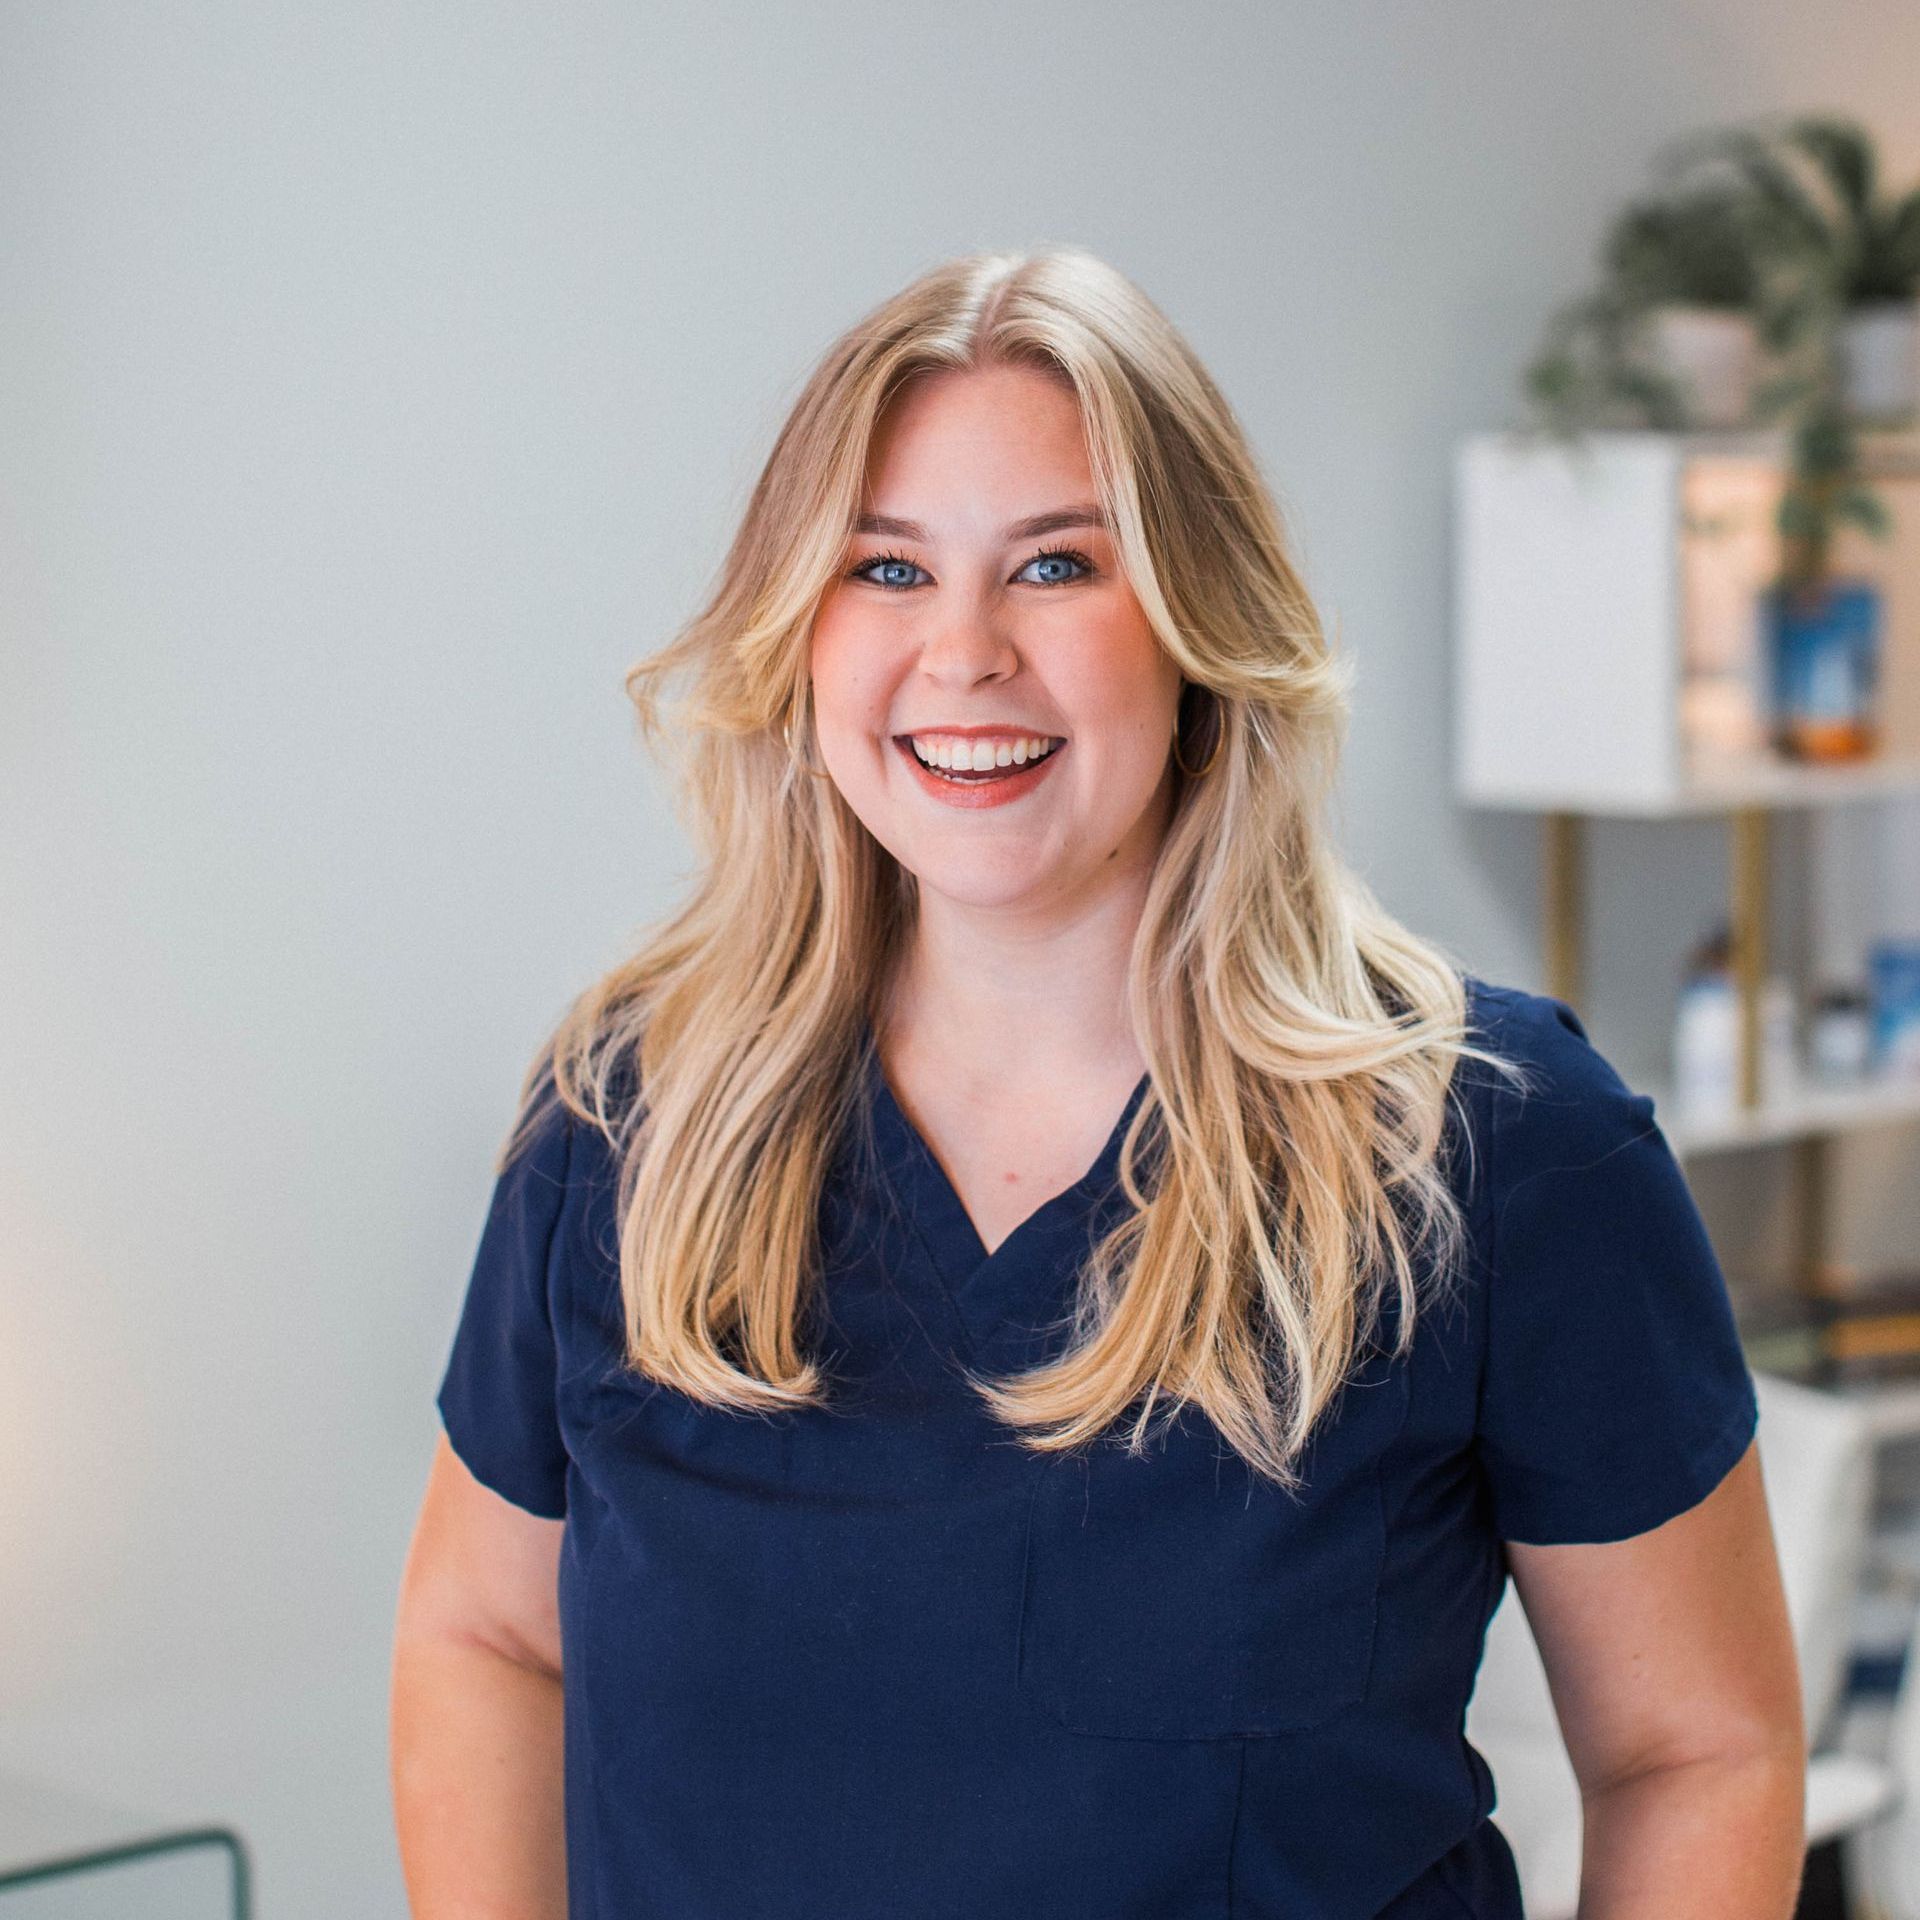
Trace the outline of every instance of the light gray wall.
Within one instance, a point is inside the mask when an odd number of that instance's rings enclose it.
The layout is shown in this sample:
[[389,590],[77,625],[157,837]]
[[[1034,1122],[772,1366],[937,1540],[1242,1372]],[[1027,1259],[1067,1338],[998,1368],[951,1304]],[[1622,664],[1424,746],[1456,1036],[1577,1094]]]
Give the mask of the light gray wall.
[[[672,898],[688,860],[661,783],[634,747],[619,674],[690,611],[800,374],[837,328],[925,264],[963,248],[1071,239],[1106,253],[1183,324],[1245,417],[1291,514],[1309,580],[1361,670],[1342,812],[1350,851],[1394,909],[1495,976],[1537,985],[1532,825],[1461,815],[1447,798],[1446,473],[1456,434],[1502,418],[1545,312],[1584,276],[1600,223],[1670,132],[1771,107],[1857,111],[1910,170],[1920,13],[1888,0],[1828,20],[1749,0],[1626,0],[1586,10],[1488,5],[738,5],[49,3],[0,10],[0,1613],[0,1763],[245,1828],[267,1920],[402,1913],[385,1778],[385,1688],[394,1587],[436,1422],[431,1401],[519,1071],[549,1018]],[[1595,981],[1624,1051],[1636,1017],[1664,1022],[1674,910],[1720,882],[1717,844],[1689,831],[1639,857],[1603,836],[1597,898],[1644,904],[1650,945]]]

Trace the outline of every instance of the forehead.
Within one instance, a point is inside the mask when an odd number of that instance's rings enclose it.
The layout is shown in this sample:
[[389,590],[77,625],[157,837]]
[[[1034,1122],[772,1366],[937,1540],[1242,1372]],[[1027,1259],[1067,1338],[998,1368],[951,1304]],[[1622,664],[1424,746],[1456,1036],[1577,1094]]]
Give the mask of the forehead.
[[1076,397],[1065,375],[1030,367],[1002,366],[976,370],[945,370],[916,376],[890,401],[868,449],[866,505],[881,512],[928,521],[946,517],[965,519],[977,512],[997,521],[1093,494],[1084,425]]

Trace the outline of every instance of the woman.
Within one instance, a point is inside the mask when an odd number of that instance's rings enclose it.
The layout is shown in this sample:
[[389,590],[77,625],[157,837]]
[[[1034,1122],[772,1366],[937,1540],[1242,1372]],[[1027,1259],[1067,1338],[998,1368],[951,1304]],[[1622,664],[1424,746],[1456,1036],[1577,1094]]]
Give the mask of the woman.
[[654,739],[667,680],[691,681],[674,729],[707,865],[690,905],[571,1009],[530,1069],[438,1401],[445,1423],[402,1593],[393,1691],[395,1803],[415,1913],[733,1920],[1518,1917],[1521,1905],[1486,1766],[1461,1733],[1485,1627],[1510,1569],[1544,1655],[1586,1801],[1584,1920],[1786,1919],[1799,1878],[1804,1752],[1796,1669],[1754,1445],[1755,1401],[1716,1261],[1646,1098],[1628,1091],[1562,1002],[1479,980],[1391,919],[1338,859],[1323,820],[1346,696],[1246,439],[1191,350],[1137,289],[1095,258],[1070,250],[959,259],[924,275],[834,344],[780,432],[709,607],[629,684]]

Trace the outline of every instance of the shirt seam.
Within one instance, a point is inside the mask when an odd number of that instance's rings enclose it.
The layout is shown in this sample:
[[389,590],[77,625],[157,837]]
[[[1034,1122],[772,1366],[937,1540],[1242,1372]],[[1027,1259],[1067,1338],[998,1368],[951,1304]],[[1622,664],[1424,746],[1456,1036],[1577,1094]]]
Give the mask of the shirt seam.
[[[1499,1120],[1496,1070],[1489,1078],[1486,1105],[1487,1122],[1486,1267],[1478,1373],[1476,1382],[1474,1431],[1476,1438],[1481,1432],[1492,1347],[1491,1327],[1500,1268],[1499,1228],[1500,1224],[1499,1188],[1500,1154],[1498,1138]],[[1507,1058],[1509,1051],[1506,1043],[1515,1008],[1510,998],[1494,1026],[1495,1050]]]
[[1225,1898],[1226,1920],[1233,1920],[1235,1909],[1235,1892],[1234,1885],[1238,1827],[1243,1803],[1247,1765],[1248,1738],[1242,1736],[1238,1742],[1238,1759],[1233,1807],[1229,1828],[1226,1853]]
[[[593,1901],[593,1920],[606,1911],[602,1866],[607,1851],[602,1842],[603,1811],[599,1773],[598,1744],[589,1710],[592,1637],[596,1619],[592,1581],[614,1519],[610,1512],[603,1513],[601,1526],[586,1557],[582,1571],[579,1601],[582,1643],[581,1673],[577,1677],[578,1710],[586,1761],[586,1778],[582,1785],[588,1811],[588,1826],[592,1839],[591,1860],[587,1881]],[[563,1810],[568,1791],[563,1762]],[[563,1694],[568,1683],[563,1671]]]
[[553,1355],[552,1385],[554,1427],[567,1465],[562,1469],[560,1499],[563,1520],[570,1507],[571,1483],[577,1460],[568,1442],[565,1423],[561,1416],[564,1377],[561,1348],[562,1332],[569,1320],[570,1302],[561,1298],[565,1278],[568,1204],[573,1190],[573,1171],[576,1124],[571,1108],[563,1108],[563,1152],[560,1176],[560,1193],[550,1230],[546,1252],[544,1303]]
[[1456,1845],[1443,1859],[1441,1869],[1441,1886],[1455,1904],[1459,1912],[1467,1920],[1481,1920],[1479,1915],[1459,1887],[1457,1876],[1458,1871],[1454,1858],[1458,1849]]
[[[1488,1097],[1487,1154],[1487,1279],[1475,1407],[1475,1432],[1480,1433],[1493,1346],[1491,1331],[1495,1295],[1501,1272],[1501,1227],[1506,1209],[1500,1190],[1501,1155],[1498,1142],[1498,1111],[1491,1089]],[[1650,1117],[1645,1128],[1615,1143],[1593,1161],[1536,1170],[1519,1183],[1520,1187],[1551,1172],[1590,1172],[1615,1155],[1661,1133],[1658,1121]],[[1516,1008],[1510,1003],[1497,1025],[1498,1051],[1509,1053],[1504,1043]],[[1629,1101],[1651,1106],[1650,1097],[1627,1089]],[[1527,1085],[1516,1096],[1523,1103],[1540,1089]],[[1504,1196],[1509,1204],[1517,1187]]]
[[[1500,1228],[1504,1209],[1501,1203],[1497,1098],[1490,1089],[1488,1100],[1487,1151],[1487,1270],[1475,1407],[1475,1442],[1482,1430],[1490,1365],[1494,1348],[1491,1328],[1501,1270]],[[1755,1415],[1750,1389],[1747,1402],[1712,1432],[1703,1453],[1711,1467],[1731,1438],[1744,1430]],[[1718,1477],[1707,1478],[1704,1470],[1700,1480],[1688,1480],[1690,1498],[1672,1512],[1686,1512],[1718,1484]],[[1519,1002],[1510,998],[1495,1027],[1497,1049],[1508,1054],[1507,1038]],[[1614,1488],[1629,1487],[1637,1498],[1644,1498],[1647,1487],[1659,1484],[1659,1470],[1629,1482],[1613,1481]],[[1603,1159],[1660,1132],[1657,1120],[1650,1119],[1646,1127],[1610,1149]],[[1545,1544],[1527,1541],[1523,1533],[1507,1534],[1498,1514],[1493,1512],[1494,1532],[1501,1541],[1512,1538],[1523,1544]],[[1650,1527],[1632,1523],[1611,1538],[1627,1538]],[[1631,1098],[1643,1101],[1648,1097],[1628,1090]],[[1639,1509],[1630,1508],[1637,1522]],[[1719,1478],[1730,1469],[1722,1465]],[[1524,1089],[1519,1099],[1530,1097]]]

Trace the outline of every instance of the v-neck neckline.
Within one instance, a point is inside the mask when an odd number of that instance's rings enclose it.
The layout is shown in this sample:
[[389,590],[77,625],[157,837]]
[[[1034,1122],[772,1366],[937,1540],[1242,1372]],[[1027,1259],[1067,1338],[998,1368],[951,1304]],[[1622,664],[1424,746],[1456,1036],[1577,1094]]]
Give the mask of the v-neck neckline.
[[956,1294],[988,1269],[997,1272],[1017,1262],[1028,1245],[1071,1220],[1107,1186],[1117,1166],[1122,1140],[1148,1088],[1149,1076],[1143,1073],[1129,1095],[1092,1164],[1078,1179],[1031,1210],[989,1251],[950,1176],[897,1097],[886,1074],[870,1027],[866,1036],[866,1067],[874,1111],[899,1146],[894,1165],[906,1175],[925,1248],[943,1282]]

